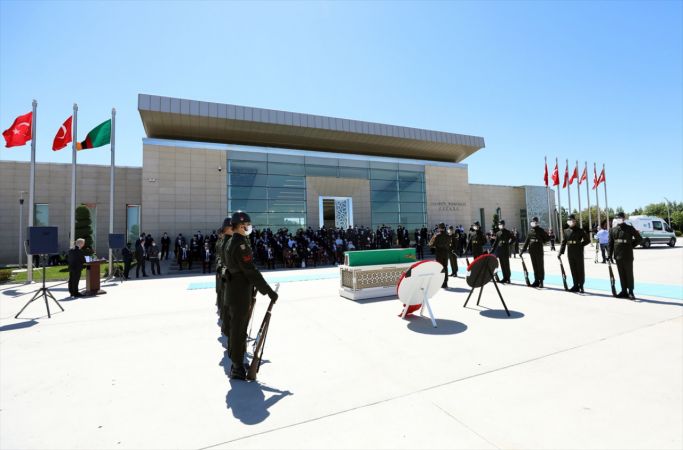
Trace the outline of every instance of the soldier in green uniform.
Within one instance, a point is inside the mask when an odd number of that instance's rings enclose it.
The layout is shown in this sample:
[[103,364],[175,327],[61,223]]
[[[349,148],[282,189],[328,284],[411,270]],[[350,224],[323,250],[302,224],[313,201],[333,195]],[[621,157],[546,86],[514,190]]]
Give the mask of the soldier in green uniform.
[[509,261],[510,255],[510,245],[513,239],[513,236],[511,232],[505,228],[505,221],[500,219],[498,227],[499,229],[496,233],[494,242],[490,252],[498,257],[503,275],[503,277],[500,282],[510,284],[511,282],[510,278],[511,274]]
[[577,226],[575,215],[571,213],[568,217],[567,223],[569,227],[564,232],[563,240],[558,255],[559,260],[564,253],[566,247],[567,249],[568,259],[573,281],[573,285],[570,292],[584,292],[583,286],[585,281],[584,258],[584,253],[583,248],[590,243],[590,239],[583,229]]
[[522,249],[520,255],[527,251],[528,249],[531,260],[534,273],[534,281],[531,287],[543,287],[544,275],[544,263],[543,259],[544,253],[544,245],[550,238],[544,229],[540,227],[538,217],[533,217],[530,223],[531,227],[528,233]]
[[434,234],[429,243],[429,247],[435,248],[436,261],[440,263],[444,268],[444,281],[441,288],[448,289],[448,265],[450,241],[449,237],[445,231],[445,223],[440,223],[438,227],[438,231]]
[[474,259],[479,256],[484,253],[483,248],[486,238],[482,230],[481,231],[479,222],[474,222],[471,228],[468,238],[468,242],[466,252],[471,250]]
[[449,259],[451,267],[451,277],[457,277],[458,267],[457,256],[457,250],[459,246],[459,235],[455,231],[453,226],[450,226],[448,230],[449,244]]
[[619,275],[621,287],[621,292],[616,296],[620,298],[629,298],[635,301],[634,288],[633,263],[634,258],[633,253],[633,249],[641,242],[641,237],[638,231],[631,225],[624,223],[625,215],[623,212],[619,212],[609,233],[608,252],[609,259],[615,258]]
[[254,264],[252,250],[247,236],[251,233],[252,229],[250,217],[242,211],[237,211],[232,216],[233,235],[229,242],[223,263],[229,280],[226,287],[227,293],[229,316],[229,341],[230,345],[229,356],[232,362],[230,377],[236,379],[246,380],[246,371],[244,365],[244,357],[246,349],[247,329],[251,313],[252,300],[256,289],[261,293],[269,296],[272,301],[276,301],[278,297],[277,293],[270,287]]
[[227,286],[228,280],[225,263],[226,259],[226,253],[229,241],[233,233],[232,230],[231,217],[226,217],[223,222],[215,248],[217,275],[216,286],[217,288],[220,324],[222,333],[228,340],[229,336],[229,325],[230,325],[227,295]]

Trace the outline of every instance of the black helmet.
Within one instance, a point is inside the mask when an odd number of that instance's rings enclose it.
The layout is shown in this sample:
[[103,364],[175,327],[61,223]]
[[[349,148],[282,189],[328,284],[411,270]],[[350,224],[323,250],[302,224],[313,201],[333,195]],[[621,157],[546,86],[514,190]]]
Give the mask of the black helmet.
[[251,221],[250,216],[246,213],[242,211],[237,211],[233,213],[231,220],[232,225],[237,225],[241,223],[250,223]]
[[221,229],[232,226],[232,221],[231,217],[226,217],[223,222]]
[[530,220],[533,222],[539,222],[539,221],[538,217],[534,217]]
[[616,215],[617,218],[625,219],[625,213],[623,212],[618,212]]
[[570,214],[568,217],[568,220],[576,220],[576,216],[574,214]]
[[475,221],[473,225],[480,226],[480,223],[477,221]]
[[505,225],[505,220],[500,220],[499,223],[501,225]]
[[445,229],[446,226],[445,223],[441,222],[443,223],[439,223],[438,228],[443,229]]

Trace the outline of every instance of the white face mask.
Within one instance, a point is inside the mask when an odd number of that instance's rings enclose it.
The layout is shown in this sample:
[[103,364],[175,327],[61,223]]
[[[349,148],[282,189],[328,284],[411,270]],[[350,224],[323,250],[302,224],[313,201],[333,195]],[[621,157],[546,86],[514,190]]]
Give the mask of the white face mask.
[[619,218],[615,219],[614,218],[614,223],[617,225],[621,224],[625,221],[623,219]]
[[500,230],[504,229],[504,225],[498,225],[498,227]]
[[252,233],[253,229],[252,225],[250,224],[246,226],[245,233],[246,235],[250,235]]
[[567,223],[568,226],[573,227],[575,225],[575,221],[573,220],[568,220]]
[[473,230],[477,231],[478,229],[479,231],[479,226],[473,226]]
[[531,227],[535,227],[534,228],[538,226],[538,223],[536,222],[531,222]]

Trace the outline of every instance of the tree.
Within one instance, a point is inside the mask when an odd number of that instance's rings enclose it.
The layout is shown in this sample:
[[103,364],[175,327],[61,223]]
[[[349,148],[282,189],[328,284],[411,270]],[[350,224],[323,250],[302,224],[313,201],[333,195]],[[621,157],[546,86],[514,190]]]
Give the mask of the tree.
[[492,228],[495,229],[497,228],[499,222],[499,218],[498,214],[494,214],[493,216],[492,223]]
[[75,215],[75,238],[77,239],[81,238],[85,240],[85,244],[83,250],[86,255],[92,255],[94,252],[93,248],[91,220],[89,209],[85,205],[81,205],[76,208]]

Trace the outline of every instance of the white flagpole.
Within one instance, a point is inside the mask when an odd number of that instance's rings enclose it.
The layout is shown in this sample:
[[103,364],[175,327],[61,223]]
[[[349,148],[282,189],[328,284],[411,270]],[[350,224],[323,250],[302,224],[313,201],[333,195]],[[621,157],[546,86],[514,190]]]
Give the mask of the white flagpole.
[[[577,188],[578,206],[579,216],[580,228],[582,228],[582,219],[581,210],[580,189],[580,175],[577,180]],[[578,173],[578,161],[577,159],[575,168],[577,175]],[[589,236],[590,234],[590,228],[589,230]]]
[[[32,102],[31,149],[31,157],[29,183],[29,206],[28,227],[32,227],[34,224],[34,215],[35,209],[34,205],[35,197],[35,175],[36,143],[37,107],[37,102],[34,98]],[[33,259],[31,254],[27,254],[27,283],[33,282]]]
[[76,178],[77,174],[76,170],[77,150],[77,119],[78,107],[76,103],[74,103],[73,108],[72,139],[72,159],[71,194],[70,226],[69,245],[71,248],[76,239],[75,234],[75,219],[76,197]]
[[562,224],[561,207],[561,190],[562,190],[560,182],[560,178],[558,160],[556,157],[556,166],[558,170],[558,183],[557,187],[558,195],[558,221],[557,225],[558,225],[555,235],[561,239],[562,239],[562,232],[563,228]]
[[[571,196],[569,178],[567,180],[567,185],[568,205],[568,214],[572,214],[571,201]],[[566,170],[565,174],[568,174],[568,158],[566,161]]]
[[[547,203],[548,205],[548,217],[549,221],[548,223],[548,227],[553,228],[551,216],[552,214],[550,206],[550,202],[549,185],[550,180],[546,180]],[[547,170],[547,156],[544,156],[545,164],[546,172]]]
[[587,162],[586,160],[585,165],[586,181],[585,179],[586,185],[587,198],[588,206],[588,217],[589,237],[592,231],[591,208],[590,203],[589,186],[588,177],[587,166]]
[[[596,197],[597,217],[597,221],[598,227],[601,227],[601,217],[599,203],[598,187],[597,186],[595,187],[596,193]],[[594,163],[594,176],[597,174],[596,169],[596,163]]]
[[606,181],[605,166],[603,162],[603,169],[602,174],[605,174],[605,180],[603,181],[604,187],[605,203],[607,219],[608,226],[608,230],[611,229],[612,225],[610,219],[608,204],[607,197]]
[[[112,234],[114,229],[114,196],[115,174],[115,118],[116,112],[115,108],[112,108],[111,138],[110,142],[111,144],[111,156],[110,179],[110,188],[109,223],[109,233]],[[109,278],[113,278],[113,252],[111,248],[109,250],[109,264],[108,268]]]

